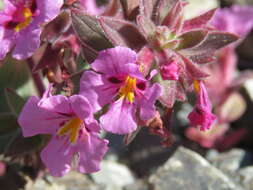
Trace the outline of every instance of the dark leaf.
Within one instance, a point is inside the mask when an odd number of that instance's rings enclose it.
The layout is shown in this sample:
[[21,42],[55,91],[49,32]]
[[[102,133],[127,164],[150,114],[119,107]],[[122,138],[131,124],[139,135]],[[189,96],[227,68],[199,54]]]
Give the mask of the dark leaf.
[[207,52],[209,51],[206,52],[202,54],[192,56],[188,57],[195,63],[202,64],[209,63],[215,61],[216,58],[214,52]]
[[33,69],[33,72],[36,72],[42,69],[49,68],[47,67],[54,68],[62,61],[62,56],[60,54],[61,49],[59,48],[53,49],[51,44],[45,44],[44,52],[41,58],[38,62]]
[[125,14],[124,14],[127,19],[130,20],[135,20],[135,19],[139,12],[138,8],[139,6],[139,1],[137,0],[120,0],[121,3]]
[[4,153],[8,156],[20,156],[28,154],[30,154],[35,151],[39,149],[43,142],[43,141],[42,137],[38,135],[33,137],[25,138],[22,136],[21,131],[18,131],[15,137],[14,135],[13,138],[11,141],[10,140],[8,146],[6,147]]
[[[202,54],[204,52],[213,52],[231,43],[236,41],[239,37],[237,35],[230,33],[226,32],[212,31],[213,32],[209,32],[204,40],[199,45],[189,49],[185,50],[186,53],[190,55],[198,54]],[[183,49],[182,51],[184,51]],[[199,53],[200,52],[202,53]]]
[[64,11],[59,15],[57,17],[44,27],[44,29],[41,35],[41,39],[47,41],[51,42],[51,43],[55,41],[61,34],[68,30],[68,29],[71,25],[70,15],[69,12],[65,11]]
[[124,46],[129,47],[133,49],[140,49],[147,42],[144,38],[140,33],[135,25],[129,22],[122,20],[112,18],[108,17],[101,17],[99,20],[102,27],[106,35],[115,46]]
[[189,48],[191,48],[197,45],[202,42],[205,38],[208,32],[207,30],[192,30],[194,31],[190,31],[182,34],[183,35],[178,36],[178,37],[180,40],[180,42],[177,48],[177,50]]
[[79,92],[80,80],[84,71],[83,69],[82,71],[80,71],[70,76],[70,80],[75,84],[73,91],[74,93],[78,93]]
[[96,50],[101,50],[106,49],[112,47],[112,46],[111,42],[107,39],[98,21],[98,17],[93,16],[83,13],[75,11],[76,12],[72,12],[72,15],[73,27],[77,35],[81,42],[82,43],[86,44]]
[[82,43],[81,53],[83,57],[88,63],[92,63],[96,58],[98,54],[98,51],[95,50],[91,47],[84,43]]
[[6,149],[6,148],[10,142],[14,139],[17,134],[17,130],[13,130],[13,131],[8,133],[2,134],[0,136],[0,154],[3,154]]
[[209,32],[206,37],[201,43],[196,46],[195,46],[192,48],[184,49],[179,51],[182,55],[187,56],[194,61],[198,62],[199,59],[201,63],[202,62],[208,62],[205,60],[210,60],[212,57],[214,52],[219,49],[237,40],[238,38],[239,37],[234,34],[225,32],[211,31],[213,32]]
[[187,74],[189,78],[190,77],[193,80],[197,79],[201,79],[205,78],[209,76],[209,74],[205,73],[199,66],[191,61],[185,57],[184,56],[180,56],[185,65]]
[[183,31],[191,30],[192,29],[201,28],[205,27],[212,18],[216,10],[217,9],[213,9],[211,10],[210,10],[197,17],[187,20],[184,22]]
[[0,116],[0,133],[1,135],[11,132],[15,130],[19,127],[18,125],[16,116],[12,113],[1,113]]
[[171,9],[175,4],[178,1],[176,0],[160,0],[157,7],[156,12],[154,14],[158,16],[155,19],[155,21],[157,25],[161,25],[163,22],[165,18],[171,10]]
[[154,23],[148,18],[141,15],[138,15],[137,17],[137,21],[138,27],[143,36],[148,40],[152,40],[153,37],[156,31],[156,27]]
[[167,26],[169,27],[171,31],[180,32],[183,26],[183,4],[180,0],[178,1],[177,1],[171,9],[170,11],[163,20],[162,23],[162,25]]

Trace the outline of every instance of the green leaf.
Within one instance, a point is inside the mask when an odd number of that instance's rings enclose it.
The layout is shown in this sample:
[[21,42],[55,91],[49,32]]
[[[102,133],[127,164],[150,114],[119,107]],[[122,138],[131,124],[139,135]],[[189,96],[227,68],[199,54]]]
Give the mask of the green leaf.
[[15,137],[8,142],[10,143],[6,146],[4,151],[5,155],[10,156],[21,156],[27,154],[29,154],[37,150],[42,146],[43,140],[41,136],[35,136],[27,138],[24,138],[21,133],[20,131],[15,134],[17,135],[12,137]]
[[16,116],[12,113],[1,113],[0,116],[0,134],[4,134],[14,131],[18,128],[18,125]]
[[6,88],[5,91],[5,96],[9,107],[11,111],[14,115],[18,116],[22,109],[25,103],[25,100],[20,96],[12,89],[8,88]]
[[6,101],[4,90],[6,88],[11,88],[16,89],[20,87],[28,81],[29,77],[29,71],[27,65],[26,66],[25,62],[17,61],[9,57],[8,57],[2,62],[4,62],[2,66],[0,66],[0,112],[10,112],[9,107]]

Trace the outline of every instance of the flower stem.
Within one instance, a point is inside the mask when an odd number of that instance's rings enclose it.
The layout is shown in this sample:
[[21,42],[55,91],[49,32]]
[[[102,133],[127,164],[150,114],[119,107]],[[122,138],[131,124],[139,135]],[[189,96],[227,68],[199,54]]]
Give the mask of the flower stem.
[[43,92],[44,94],[45,89],[44,82],[43,84],[41,73],[37,72],[35,73],[33,72],[34,64],[34,60],[32,58],[28,58],[27,61],[27,63],[31,72],[32,77],[38,93],[42,98]]

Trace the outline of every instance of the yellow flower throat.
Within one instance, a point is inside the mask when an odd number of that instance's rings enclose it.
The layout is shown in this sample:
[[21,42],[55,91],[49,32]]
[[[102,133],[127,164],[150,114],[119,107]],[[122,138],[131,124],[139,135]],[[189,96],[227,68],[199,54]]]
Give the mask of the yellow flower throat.
[[136,88],[136,79],[129,76],[128,76],[125,81],[125,82],[124,86],[121,87],[119,91],[119,96],[125,98],[131,103],[133,103],[134,99],[134,92]]
[[200,85],[198,80],[194,80],[193,82],[193,86],[196,93],[199,93],[200,91]]
[[29,25],[31,23],[33,14],[32,13],[30,9],[28,8],[24,8],[22,11],[22,13],[24,17],[24,21],[19,23],[19,24],[16,25],[14,29],[16,33],[17,32],[18,32]]
[[57,135],[61,136],[65,135],[69,135],[69,140],[72,144],[76,142],[78,138],[79,132],[79,130],[83,122],[82,120],[76,117],[77,118],[74,118],[65,123],[57,132]]

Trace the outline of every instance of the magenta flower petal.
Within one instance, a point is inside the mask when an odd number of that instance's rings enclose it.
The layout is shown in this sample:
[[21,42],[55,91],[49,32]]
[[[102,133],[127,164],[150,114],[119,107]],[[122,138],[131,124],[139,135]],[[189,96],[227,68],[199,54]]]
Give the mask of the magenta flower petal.
[[41,29],[36,26],[29,26],[20,32],[20,33],[16,39],[16,44],[12,54],[14,58],[19,59],[24,59],[31,56],[35,50],[39,47],[40,43],[40,39]]
[[70,170],[72,161],[74,154],[79,155],[79,163],[78,170],[85,173],[93,172],[99,170],[99,163],[107,150],[108,141],[97,138],[100,128],[97,122],[94,118],[89,103],[85,97],[78,95],[67,97],[60,95],[51,95],[51,90],[52,86],[51,84],[40,100],[36,97],[31,97],[25,105],[19,117],[18,121],[22,129],[24,136],[31,136],[39,134],[52,134],[53,137],[47,146],[41,153],[41,158],[53,176],[62,176]]
[[178,80],[179,78],[179,68],[176,62],[174,61],[167,63],[160,66],[161,75],[164,81],[165,80]]
[[90,105],[85,97],[84,97],[80,95],[74,95],[69,98],[69,99],[71,106],[72,109],[77,116],[82,119],[86,118],[90,118],[92,117],[91,114],[91,110]]
[[212,110],[210,101],[205,87],[203,83],[204,82],[198,82],[193,86],[195,86],[195,90],[197,94],[197,102],[193,110],[188,116],[189,122],[190,120],[190,125],[193,126],[200,127],[200,130],[204,131],[210,129],[211,126],[216,119],[216,116],[211,112]]
[[125,134],[133,132],[137,127],[135,120],[134,113],[134,106],[126,102],[122,99],[120,99],[115,102],[111,104],[109,109],[107,113],[102,116],[101,116],[100,120],[102,128],[103,128],[107,131],[117,134]]
[[154,84],[153,86],[147,89],[145,93],[143,98],[141,99],[140,103],[142,106],[140,108],[140,116],[141,120],[146,121],[150,119],[155,116],[156,110],[155,105],[154,107],[155,102],[159,97],[161,94],[162,90],[160,85],[158,84]]
[[[91,71],[85,71],[80,81],[80,90],[79,94],[83,95],[83,96],[89,100],[89,102],[92,102],[91,106],[94,112],[99,111],[97,110],[101,109],[101,105],[103,105],[108,103],[112,100],[112,96],[116,93],[110,90],[112,88],[103,89],[104,82],[103,83],[101,75]],[[100,91],[101,91],[103,90],[103,95],[102,100],[98,101],[99,97],[101,99],[98,95]]]
[[229,32],[235,33],[244,37],[245,36],[249,33],[253,26],[253,7],[251,6],[244,6],[234,5],[233,7],[227,8],[219,9],[212,20],[212,25],[214,25],[217,29]]
[[72,110],[69,101],[67,97],[62,95],[54,95],[56,96],[51,96],[47,98],[43,98],[39,101],[38,106],[42,108],[51,112],[59,113],[68,114],[72,113]]
[[92,133],[90,133],[86,138],[82,139],[85,143],[81,143],[77,145],[77,149],[79,153],[79,160],[77,169],[82,173],[91,173],[100,170],[100,163],[105,153],[107,152],[108,148],[107,146],[108,142],[107,140],[103,140],[99,138],[96,134]]
[[[4,36],[0,33],[0,39],[5,45],[0,46],[0,60],[13,48],[13,57],[17,59],[24,59],[31,56],[38,47],[39,47],[40,43],[41,25],[55,18],[59,14],[61,6],[63,5],[63,0],[53,0],[55,1],[47,0],[42,1],[38,0],[31,0],[27,1],[25,0],[15,1],[11,1],[5,0],[4,3],[5,5],[3,10],[0,10],[0,26],[3,30]],[[11,31],[13,35],[4,35]]]
[[55,1],[50,0],[46,0],[40,1],[42,0],[36,0],[37,6],[40,11],[38,18],[37,18],[39,22],[47,22],[53,19],[58,15],[63,4],[63,0],[53,0]]
[[[0,26],[0,42],[1,40],[0,47],[0,60],[4,59],[4,58],[6,55],[10,50],[14,43],[14,41],[13,37],[10,36],[14,34],[9,31],[4,31],[4,28]],[[7,35],[10,37],[6,38],[6,36]]]
[[216,119],[216,116],[210,112],[211,111],[205,109],[202,107],[196,106],[192,112],[188,115],[188,119],[190,120],[190,125],[193,126],[200,126],[200,130],[204,131],[210,129],[211,126]]
[[92,63],[91,67],[98,72],[105,74],[118,76],[116,75],[121,74],[123,73],[121,72],[128,72],[118,66],[119,64],[124,67],[124,65],[131,63],[133,64],[136,63],[137,59],[137,54],[129,48],[123,47],[118,46],[118,47],[107,49],[100,52],[96,60]]
[[88,119],[85,120],[86,126],[86,128],[92,132],[94,132],[99,133],[101,129],[97,121],[95,119],[91,120],[93,119],[86,120]]
[[41,109],[38,105],[39,100],[38,98],[33,96],[27,102],[23,108],[19,116],[18,121],[19,125],[20,125],[22,130],[23,136],[27,137],[36,135],[41,134],[54,134],[57,130],[58,126],[66,119],[62,117],[56,113],[53,113],[47,110],[43,109]]
[[71,168],[71,163],[74,152],[74,148],[64,142],[66,139],[59,138],[55,136],[50,140],[50,141],[47,146],[43,149],[40,155],[41,155],[41,159],[46,166],[48,168],[51,175],[54,176],[60,177],[67,173]]
[[[136,118],[139,118],[139,114],[142,114],[143,119],[150,119],[154,114],[155,109],[154,104],[156,99],[160,93],[160,89],[159,85],[154,85],[154,88],[150,89],[148,82],[150,77],[145,78],[144,75],[142,67],[137,63],[137,56],[135,52],[128,48],[122,47],[115,47],[100,52],[98,58],[90,65],[97,73],[90,71],[84,72],[80,84],[80,93],[88,99],[94,105],[96,111],[109,103],[109,109],[100,119],[102,128],[110,132],[118,134],[126,134],[134,131],[137,127]],[[125,126],[121,126],[123,122]],[[153,91],[155,88],[156,92]]]

